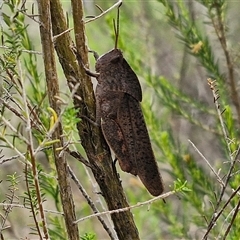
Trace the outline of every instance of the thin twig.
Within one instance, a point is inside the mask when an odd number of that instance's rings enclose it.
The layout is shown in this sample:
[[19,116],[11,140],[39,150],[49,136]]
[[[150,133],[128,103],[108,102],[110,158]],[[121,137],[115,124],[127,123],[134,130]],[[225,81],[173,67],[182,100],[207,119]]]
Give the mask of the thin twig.
[[20,157],[18,156],[20,155],[16,155],[8,158],[4,158],[1,162],[0,160],[0,165],[6,163],[6,162],[11,161]]
[[[27,101],[27,96],[25,86],[23,79],[22,71],[20,62],[18,62],[18,64],[20,72],[20,78],[22,87],[23,99],[27,121],[27,125],[26,130],[28,137],[28,142],[27,144],[31,162],[32,166],[31,170],[33,175],[34,180],[34,184],[36,192],[38,204],[41,220],[42,227],[45,239],[49,239],[49,236],[46,218],[44,211],[41,191],[37,166],[36,161],[34,154],[34,147],[31,122]],[[38,220],[37,222],[35,218],[36,227],[37,227],[40,238],[42,239],[41,233],[39,229],[39,225]],[[27,164],[26,167],[26,173],[24,174],[27,174]],[[32,205],[32,211],[34,207]],[[26,181],[27,183],[27,178]]]
[[233,158],[231,156],[231,149],[229,143],[229,138],[228,136],[226,127],[223,120],[222,113],[221,108],[220,110],[220,105],[218,101],[219,95],[217,93],[216,84],[216,80],[213,80],[209,78],[207,80],[213,95],[217,113],[220,121],[221,127],[224,137],[224,139],[226,143],[228,151],[230,154],[230,158],[232,162],[233,160]]
[[[25,205],[12,203],[13,204],[5,203],[0,203],[0,206],[3,207],[10,207],[15,208],[13,207],[20,208],[26,209],[26,206]],[[44,209],[44,212],[48,213],[55,214],[63,215],[63,212],[62,212],[51,210]]]
[[207,159],[205,157],[199,150],[195,145],[189,138],[188,140],[191,144],[195,150],[204,160],[207,164],[211,170],[215,175],[217,177],[218,183],[219,181],[221,185],[224,186],[225,184],[222,180],[221,178],[211,165]]
[[[68,106],[69,105],[65,105],[62,109],[60,113],[57,117],[57,119],[51,128],[46,135],[45,139],[43,140],[35,150],[34,153],[34,157],[43,147],[44,145],[45,147],[46,142],[51,138],[53,133],[54,133],[58,126],[61,121],[62,116],[66,110],[66,109]],[[71,95],[71,97],[73,97],[77,91],[78,87],[79,88],[80,85],[81,84],[77,83],[72,90]]]
[[69,149],[65,150],[73,157],[88,167],[90,168],[94,167],[77,151],[70,151]]
[[97,4],[94,5],[99,9],[101,13],[105,11]]
[[119,1],[106,10],[102,12],[102,13],[95,17],[86,21],[85,22],[86,25],[88,23],[94,21],[100,18],[109,12],[113,9],[117,7],[122,4],[123,0],[119,0]]
[[140,207],[146,205],[150,204],[160,199],[163,199],[172,195],[176,193],[176,191],[172,191],[168,192],[159,196],[153,198],[149,200],[144,202],[138,203],[135,205],[134,205],[127,207],[119,209],[112,210],[103,212],[100,212],[95,214],[89,215],[85,217],[81,218],[74,222],[74,224],[78,224],[78,223],[94,217],[95,217],[108,214],[118,213],[131,210],[132,209]]
[[208,227],[207,231],[203,237],[202,240],[206,240],[209,232],[210,232],[213,227],[218,219],[220,217],[224,210],[228,205],[233,198],[238,192],[240,189],[240,185],[232,194],[224,205],[221,210],[217,213],[217,211],[215,211],[214,215],[213,213],[214,219],[211,220]]
[[[19,161],[25,164],[29,164],[27,165],[32,166],[30,162],[26,159],[25,155],[18,150],[7,138],[4,138],[4,140],[8,145],[8,146],[16,152],[21,159]],[[5,161],[1,161],[0,163],[2,163]]]
[[[5,107],[19,118],[26,124],[26,120],[23,114],[21,113],[22,112],[24,112],[20,105],[18,104],[8,92],[8,91],[4,89],[7,96],[8,101],[2,98],[0,98],[0,103],[2,103]],[[34,119],[31,119],[31,123],[35,128],[37,130],[40,132],[41,132],[40,125],[43,127],[44,127],[38,117],[33,110],[33,109],[29,103],[28,104],[29,109],[31,109],[31,113],[33,113],[34,117]],[[8,102],[10,101],[17,105],[17,107],[22,111],[20,112],[20,111],[17,110],[16,107],[11,106]],[[18,93],[22,96],[22,91],[21,93],[18,89]]]
[[[217,220],[217,218],[216,214],[221,202],[226,189],[228,183],[230,179],[235,165],[240,152],[240,146],[239,146],[236,152],[235,157],[233,161],[232,163],[231,161],[231,165],[226,176],[225,184],[222,188],[219,198],[216,205],[215,211],[209,224],[208,227],[209,232],[213,227]],[[238,193],[239,187],[236,191],[236,195]]]
[[[0,165],[6,162],[14,160],[19,158],[19,157],[19,155],[14,155],[16,156],[10,156],[12,157],[4,158],[1,162],[0,160]],[[48,150],[53,147],[51,146],[47,146],[49,147],[44,147],[39,150],[41,151]],[[28,153],[26,152],[24,153],[22,153],[22,155],[20,157],[23,156],[24,156]],[[31,166],[31,163],[28,162],[28,165]],[[26,164],[25,161],[24,164]]]
[[38,223],[36,211],[33,203],[32,196],[30,192],[30,188],[27,176],[28,172],[28,168],[26,164],[25,166],[25,182],[26,184],[27,194],[29,201],[30,206],[32,214],[35,224],[38,234],[39,238],[42,240],[43,238],[41,232],[40,227]]
[[[98,192],[98,190],[96,182],[93,178],[92,174],[90,174],[89,169],[90,168],[87,168],[84,164],[83,166],[85,170],[86,176],[87,174],[87,179],[89,179],[89,181],[90,181],[93,188],[93,192]],[[100,194],[97,194],[97,197],[96,202],[98,202],[100,206],[101,206],[103,211],[107,211],[105,206],[103,202],[101,196],[100,198]],[[112,228],[114,228],[113,224],[110,218],[110,215],[105,216],[107,217],[109,224]],[[77,152],[77,149],[75,145],[73,145],[74,151]]]
[[1,103],[8,109],[13,113],[25,123],[26,123],[26,120],[22,114],[15,109],[17,108],[12,107],[7,101],[2,98],[0,98],[0,103]]
[[239,211],[240,205],[240,200],[239,200],[234,212],[233,216],[230,223],[229,224],[227,229],[222,239],[225,240],[227,236],[230,231],[231,227],[232,227],[237,215]]
[[[90,197],[87,193],[83,186],[81,184],[78,180],[74,173],[70,167],[71,166],[68,166],[68,170],[73,180],[84,197],[87,201],[88,204],[91,208],[95,214],[98,213],[99,213],[99,211]],[[101,216],[97,216],[98,219],[101,223],[108,234],[109,236],[112,240],[117,239],[116,234],[113,233],[109,228]]]
[[210,14],[210,17],[214,28],[219,41],[222,47],[225,57],[227,65],[228,73],[228,77],[230,85],[231,95],[232,101],[236,109],[237,114],[238,118],[238,124],[240,124],[240,110],[239,93],[237,89],[236,83],[234,75],[234,65],[230,54],[228,49],[226,35],[226,29],[224,25],[223,18],[224,15],[222,6],[218,4],[215,4],[216,13]]
[[11,205],[12,204],[13,204],[15,197],[16,199],[15,192],[17,189],[12,183],[11,185],[8,189],[10,193],[6,195],[9,202],[7,206],[5,207],[3,207],[4,215],[0,215],[2,219],[1,220],[0,232],[0,236],[2,236],[2,231],[7,228],[5,225],[9,215],[13,208]]
[[53,36],[53,42],[55,42],[58,37],[60,37],[65,34],[73,30],[73,28],[70,28],[57,35]]
[[[22,134],[21,136],[20,132],[16,129],[15,129],[13,125],[8,122],[10,121],[8,121],[0,114],[1,121],[8,127],[11,128],[9,129],[13,131],[12,132],[16,133],[20,140],[21,139],[25,144],[29,144],[28,138],[27,140]],[[5,139],[3,135],[2,137]]]
[[[217,212],[219,208],[222,201],[223,196],[225,192],[232,174],[233,170],[240,152],[240,145],[234,155],[230,147],[231,142],[228,137],[226,128],[223,119],[222,115],[222,111],[220,109],[220,105],[218,102],[219,94],[218,96],[215,84],[216,81],[212,81],[211,79],[208,79],[208,83],[212,91],[213,97],[214,97],[214,101],[218,115],[222,129],[224,137],[225,143],[226,141],[227,148],[231,162],[231,165],[227,174],[225,182],[221,190],[220,195],[216,204],[216,206],[210,222],[209,224],[206,232],[202,239],[207,239],[207,237],[217,220],[220,215]],[[219,212],[222,213],[223,210]]]
[[[42,55],[42,52],[30,50],[23,49],[19,51],[21,52],[31,54]],[[1,49],[12,50],[12,48],[10,47],[5,46],[1,45],[0,48]]]
[[[57,71],[55,55],[53,42],[52,42],[54,30],[54,13],[58,15],[59,19],[57,19],[58,23],[57,29],[62,28],[62,20],[61,18],[63,14],[61,3],[59,0],[38,0],[38,13],[40,14],[39,19],[41,21],[40,30],[41,41],[43,54],[45,74],[46,80],[47,92],[49,103],[53,116],[55,126],[51,127],[50,133],[52,138],[59,141],[53,144],[53,152],[54,158],[61,201],[64,214],[65,228],[67,233],[68,239],[73,240],[79,239],[79,235],[78,226],[71,224],[76,220],[75,213],[75,206],[67,168],[67,163],[66,154],[59,155],[59,149],[63,147],[64,144],[63,139],[63,129],[61,119],[63,112],[56,97],[60,95],[60,91],[59,82]],[[66,56],[63,54],[60,59],[64,58]],[[63,30],[58,33],[63,32],[66,28]],[[79,3],[82,1],[76,1]],[[75,71],[72,69],[73,73]],[[62,12],[59,14],[56,13]],[[36,154],[36,151],[33,153]],[[65,35],[61,36],[64,37]]]

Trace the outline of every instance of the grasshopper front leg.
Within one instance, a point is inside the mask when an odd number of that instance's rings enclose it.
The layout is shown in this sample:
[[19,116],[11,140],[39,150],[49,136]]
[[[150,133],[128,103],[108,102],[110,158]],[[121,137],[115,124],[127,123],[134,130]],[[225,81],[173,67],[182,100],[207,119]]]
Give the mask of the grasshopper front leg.
[[[73,48],[73,50],[76,56],[77,60],[80,66],[81,65],[83,67],[87,75],[91,76],[92,77],[98,78],[100,74],[95,72],[93,72],[87,68],[84,64],[81,56],[75,48]],[[94,53],[94,57],[98,56],[98,54],[94,51],[89,51]]]

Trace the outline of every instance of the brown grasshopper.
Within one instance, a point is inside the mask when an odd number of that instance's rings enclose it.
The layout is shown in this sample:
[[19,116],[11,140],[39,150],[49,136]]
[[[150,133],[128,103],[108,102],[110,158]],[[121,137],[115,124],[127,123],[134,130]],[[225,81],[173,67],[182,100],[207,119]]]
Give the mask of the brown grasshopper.
[[97,59],[95,67],[97,73],[93,73],[86,69],[86,73],[96,78],[98,83],[95,91],[96,101],[96,122],[100,125],[105,138],[109,146],[115,154],[120,166],[123,171],[128,172],[134,175],[138,175],[140,179],[149,192],[154,196],[160,195],[163,191],[163,185],[161,176],[158,169],[151,145],[149,136],[141,109],[140,103],[142,100],[142,90],[138,78],[127,62],[124,58],[122,52],[117,47],[119,28],[119,9],[118,7],[117,30],[114,23],[114,28],[116,37],[114,49],[99,57],[94,52]]

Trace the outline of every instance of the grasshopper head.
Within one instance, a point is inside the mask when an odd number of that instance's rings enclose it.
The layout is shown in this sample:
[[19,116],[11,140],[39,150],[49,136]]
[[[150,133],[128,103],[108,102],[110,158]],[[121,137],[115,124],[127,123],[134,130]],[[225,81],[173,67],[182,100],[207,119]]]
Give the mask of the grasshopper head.
[[109,70],[115,65],[115,66],[120,63],[121,64],[123,60],[123,56],[121,50],[117,49],[114,49],[101,56],[97,59],[96,66],[96,71],[100,73],[103,72],[105,72]]

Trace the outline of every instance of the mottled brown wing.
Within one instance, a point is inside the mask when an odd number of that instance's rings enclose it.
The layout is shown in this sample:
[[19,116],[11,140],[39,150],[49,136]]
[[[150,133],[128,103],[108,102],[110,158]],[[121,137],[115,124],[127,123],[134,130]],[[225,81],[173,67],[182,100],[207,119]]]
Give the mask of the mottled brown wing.
[[156,196],[160,195],[163,191],[163,185],[162,181],[152,149],[150,140],[144,119],[140,105],[138,101],[128,94],[125,94],[118,112],[117,122],[125,140],[127,147],[129,151],[130,158],[129,160],[132,164],[133,169],[137,174],[145,186],[152,195]]
[[133,168],[131,160],[129,157],[129,150],[124,137],[122,130],[116,121],[118,112],[120,107],[122,103],[122,99],[124,98],[124,93],[122,92],[113,91],[105,90],[101,84],[98,84],[96,88],[96,119],[97,123],[101,123],[101,127],[105,138],[109,146],[115,154],[123,171],[129,172],[136,175],[136,173]]
[[110,118],[104,118],[104,120],[102,120],[101,126],[105,139],[110,147],[114,153],[117,159],[122,170],[129,173],[134,174],[132,175],[137,175],[137,173],[130,156],[128,147],[126,143],[127,143],[123,132],[122,131],[122,130],[116,121]]
[[140,84],[137,76],[125,59],[123,58],[122,66],[124,71],[123,77],[124,81],[121,81],[121,86],[125,93],[127,93],[133,97],[140,102],[142,101],[142,93],[141,86]]

